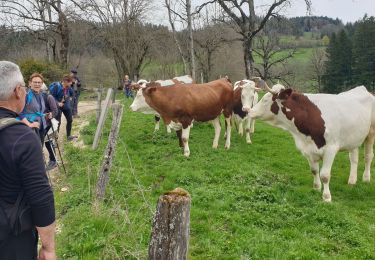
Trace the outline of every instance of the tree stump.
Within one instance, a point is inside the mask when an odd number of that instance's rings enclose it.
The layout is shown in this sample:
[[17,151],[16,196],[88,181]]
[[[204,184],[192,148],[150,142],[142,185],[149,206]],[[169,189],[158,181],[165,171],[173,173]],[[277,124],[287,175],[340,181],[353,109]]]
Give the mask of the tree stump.
[[189,241],[190,213],[191,198],[188,192],[180,188],[177,188],[172,191],[166,193],[159,197],[157,208],[153,221],[151,238],[149,246],[148,255],[148,260],[178,260],[187,259],[188,245]]

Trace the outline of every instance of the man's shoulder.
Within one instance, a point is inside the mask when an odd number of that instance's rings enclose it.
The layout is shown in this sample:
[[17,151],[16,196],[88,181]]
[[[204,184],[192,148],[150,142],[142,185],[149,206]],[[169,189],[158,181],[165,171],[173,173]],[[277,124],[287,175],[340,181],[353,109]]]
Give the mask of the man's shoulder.
[[15,144],[21,140],[23,140],[22,143],[28,143],[30,139],[33,143],[35,138],[37,141],[37,137],[33,132],[31,128],[22,123],[18,123],[7,127],[2,130],[1,131],[0,135],[0,139],[2,143],[11,143]]

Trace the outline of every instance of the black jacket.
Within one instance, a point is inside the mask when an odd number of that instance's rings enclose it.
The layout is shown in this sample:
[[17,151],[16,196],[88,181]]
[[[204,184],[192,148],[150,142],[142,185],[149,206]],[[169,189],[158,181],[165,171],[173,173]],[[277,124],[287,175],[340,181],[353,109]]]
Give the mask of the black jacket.
[[[28,202],[31,207],[34,225],[41,227],[47,226],[53,223],[55,219],[54,197],[47,177],[43,157],[42,148],[38,137],[28,126],[21,124],[17,124],[8,127],[0,131],[0,199],[10,204],[14,204],[21,189],[23,189]],[[17,117],[16,113],[0,107],[0,118],[11,117]]]

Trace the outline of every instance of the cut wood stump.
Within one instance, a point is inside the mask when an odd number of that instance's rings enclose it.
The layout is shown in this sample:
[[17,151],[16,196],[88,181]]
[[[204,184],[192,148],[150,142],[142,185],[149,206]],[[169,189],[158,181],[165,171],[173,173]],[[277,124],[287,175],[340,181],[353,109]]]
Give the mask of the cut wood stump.
[[180,260],[187,259],[188,246],[189,240],[190,218],[190,212],[191,198],[188,192],[180,188],[177,188],[172,191],[168,192],[161,196],[159,198],[155,215],[153,221],[151,238],[149,246],[148,255],[148,260]]

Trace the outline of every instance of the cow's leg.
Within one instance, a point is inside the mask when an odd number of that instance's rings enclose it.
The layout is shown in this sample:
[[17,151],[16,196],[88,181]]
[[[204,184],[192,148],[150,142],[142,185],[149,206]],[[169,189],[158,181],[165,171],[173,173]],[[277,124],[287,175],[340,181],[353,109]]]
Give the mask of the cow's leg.
[[348,184],[355,185],[357,181],[357,176],[358,158],[358,148],[356,148],[349,151],[350,167],[350,175],[348,180]]
[[230,148],[231,130],[231,116],[225,118],[226,128],[226,137],[225,148],[228,149]]
[[369,182],[370,180],[370,173],[372,161],[374,156],[373,153],[373,147],[375,135],[370,135],[366,138],[365,142],[364,147],[365,145],[365,170],[363,176],[363,181],[365,182]]
[[215,131],[215,134],[213,142],[212,148],[216,149],[218,147],[218,143],[220,135],[221,130],[220,121],[219,117],[218,117],[213,120],[212,121]]
[[182,141],[184,148],[184,156],[189,157],[190,153],[189,147],[188,144],[189,137],[190,131],[190,124],[188,127],[184,129],[183,127],[182,132],[182,136],[181,134]]
[[322,167],[320,173],[320,177],[323,183],[323,200],[326,202],[331,202],[331,195],[329,187],[330,178],[331,174],[331,170],[334,159],[337,152],[337,151],[332,149],[328,149],[324,154]]
[[251,120],[250,133],[254,133],[255,131],[255,119],[250,117],[249,115],[249,117]]
[[182,147],[184,146],[182,140],[182,129],[178,130],[176,130],[176,134],[179,141],[179,146]]
[[252,143],[251,138],[250,136],[252,132],[251,131],[252,121],[253,121],[249,115],[247,115],[246,118],[246,141],[249,145],[250,144]]
[[159,129],[160,121],[160,117],[159,117],[155,115],[154,117],[155,119],[155,126],[154,131],[158,131]]
[[237,117],[236,120],[238,120],[238,132],[240,136],[243,136],[243,131],[244,133],[243,128],[243,121],[244,121],[241,117],[237,116],[235,117]]
[[313,185],[313,189],[320,191],[321,189],[321,183],[319,175],[319,162],[312,159],[308,159],[309,165],[310,165],[310,169],[313,175],[314,180]]

